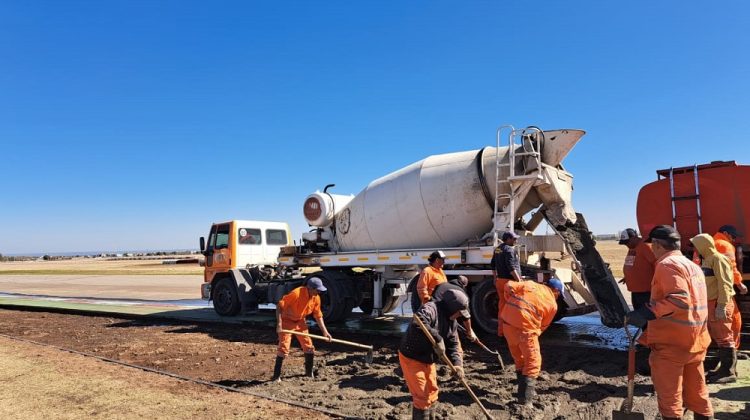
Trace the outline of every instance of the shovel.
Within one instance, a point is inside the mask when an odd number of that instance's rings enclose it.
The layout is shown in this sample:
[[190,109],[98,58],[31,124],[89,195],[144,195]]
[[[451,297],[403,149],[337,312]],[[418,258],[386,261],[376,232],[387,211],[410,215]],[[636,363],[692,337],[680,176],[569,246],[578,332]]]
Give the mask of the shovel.
[[298,331],[282,330],[283,333],[285,333],[309,337],[310,338],[324,340],[324,341],[342,344],[366,350],[368,351],[365,357],[365,362],[370,365],[373,361],[373,346],[361,344],[343,340],[330,338],[330,340],[326,337],[307,333]]
[[[502,358],[498,351],[493,351],[491,350],[477,338],[475,342],[481,348],[485,351],[492,354],[496,356],[500,367],[500,370],[504,370],[505,366]],[[458,326],[462,331],[466,332],[464,328],[459,324]]]
[[[488,420],[493,420],[493,418],[483,405],[476,395],[472,390],[467,382],[465,378],[461,377],[461,382],[472,398],[480,408]],[[421,320],[416,316],[415,314],[413,318],[426,337],[427,337],[433,347],[433,348],[437,348],[437,344],[434,339]],[[443,353],[442,359],[449,367],[454,374],[456,374],[456,369],[455,367],[445,353]]]
[[635,335],[631,334],[627,322],[627,316],[624,325],[624,326],[629,342],[628,356],[627,393],[627,397],[620,410],[613,410],[612,415],[612,420],[644,420],[644,414],[639,412],[632,412],[633,404],[634,383],[635,369],[635,344],[636,340],[640,334],[641,330],[639,328]]

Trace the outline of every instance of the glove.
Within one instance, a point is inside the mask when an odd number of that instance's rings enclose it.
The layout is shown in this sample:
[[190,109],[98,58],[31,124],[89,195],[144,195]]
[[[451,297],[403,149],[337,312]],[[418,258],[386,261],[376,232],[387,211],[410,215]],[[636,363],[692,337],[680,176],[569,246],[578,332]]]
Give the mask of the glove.
[[717,320],[724,321],[728,319],[728,317],[726,313],[726,304],[722,305],[717,304],[715,311],[715,319]]
[[465,376],[464,370],[462,366],[454,366],[454,368],[455,370],[453,375],[456,379],[463,380]]
[[748,287],[743,284],[744,283],[739,283],[738,286],[739,291],[741,295],[744,295],[748,293]]
[[472,331],[474,330],[471,330],[467,332],[467,338],[470,342],[474,343],[477,342],[478,338],[474,332]]
[[443,359],[446,353],[445,345],[443,340],[440,340],[442,341],[437,342],[434,348],[434,350],[439,360]]
[[654,313],[645,306],[633,311],[632,311],[627,314],[627,323],[636,327],[641,328],[646,326],[648,321],[656,319]]

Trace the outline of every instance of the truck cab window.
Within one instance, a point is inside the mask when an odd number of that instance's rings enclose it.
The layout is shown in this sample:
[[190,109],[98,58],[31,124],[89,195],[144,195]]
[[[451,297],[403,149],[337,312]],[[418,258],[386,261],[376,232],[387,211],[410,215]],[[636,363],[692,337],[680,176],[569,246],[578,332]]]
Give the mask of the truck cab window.
[[238,231],[238,243],[241,245],[260,245],[262,242],[261,233],[261,229],[245,228],[240,228]]
[[229,243],[229,231],[230,227],[229,223],[224,225],[219,225],[217,228],[214,248],[217,249],[227,248]]
[[266,232],[266,241],[268,245],[287,245],[287,240],[286,231],[273,229],[267,229]]

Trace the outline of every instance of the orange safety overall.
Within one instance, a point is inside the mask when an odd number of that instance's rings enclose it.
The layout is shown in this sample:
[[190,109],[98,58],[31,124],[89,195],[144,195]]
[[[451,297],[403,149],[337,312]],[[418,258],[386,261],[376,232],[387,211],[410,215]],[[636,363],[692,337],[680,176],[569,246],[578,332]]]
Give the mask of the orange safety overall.
[[424,363],[414,359],[404,356],[399,350],[399,359],[410,394],[412,395],[414,407],[421,410],[425,410],[438,400],[438,389],[436,368],[436,364],[432,363]]
[[[277,306],[281,312],[282,328],[286,330],[297,331],[308,333],[308,329],[305,319],[311,313],[316,320],[322,318],[322,313],[320,307],[320,296],[311,296],[307,287],[301,286],[293,290],[286,295],[278,302]],[[277,350],[277,356],[282,357],[286,357],[289,352],[291,344],[292,334],[282,332],[278,334],[279,336],[279,342]],[[314,347],[312,341],[309,337],[298,335],[294,335],[305,353],[314,353]]]
[[497,292],[498,300],[498,327],[497,334],[500,338],[504,336],[503,325],[501,318],[502,312],[505,306],[506,301],[505,294],[505,287],[509,282],[513,282],[515,279],[499,278],[499,277],[495,279],[495,287]]
[[503,325],[504,335],[515,364],[516,370],[529,377],[534,378],[539,376],[542,361],[539,343],[539,336],[551,323],[557,311],[557,306],[555,294],[548,286],[531,281],[523,282],[507,282],[504,290],[505,304],[500,319]]
[[708,319],[706,284],[702,270],[678,251],[670,251],[658,258],[652,285],[651,300],[648,306],[657,318],[648,322],[648,343],[652,350],[649,358],[652,380],[656,392],[659,411],[663,417],[682,418],[684,406],[695,413],[712,417],[713,411],[705,381],[703,363],[710,339],[706,324]]
[[[729,258],[733,273],[733,281],[736,286],[742,283],[742,275],[737,268],[736,257],[736,249],[732,242],[732,238],[722,232],[718,232],[713,237],[715,242],[715,246],[718,252]],[[741,338],[742,320],[741,313],[734,297],[733,299],[733,311],[731,315],[732,323],[732,329],[735,341],[735,349],[739,350]]]
[[437,285],[448,282],[443,269],[439,269],[428,265],[422,271],[417,283],[416,290],[422,304],[423,304],[430,300],[434,290]]

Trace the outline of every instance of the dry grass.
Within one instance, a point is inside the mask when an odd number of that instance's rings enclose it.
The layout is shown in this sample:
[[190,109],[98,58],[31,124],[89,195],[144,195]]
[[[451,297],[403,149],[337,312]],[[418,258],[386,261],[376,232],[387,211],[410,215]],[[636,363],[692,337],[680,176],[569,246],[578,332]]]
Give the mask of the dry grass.
[[610,268],[613,274],[617,278],[622,278],[624,274],[622,270],[625,258],[627,254],[627,247],[623,245],[619,245],[617,241],[613,240],[609,241],[597,241],[596,248],[601,255],[604,261],[610,264]]
[[110,275],[178,275],[201,274],[203,270],[198,264],[163,264],[161,260],[111,260],[99,258],[78,258],[73,260],[6,262],[0,263],[0,274],[56,275],[71,274]]

